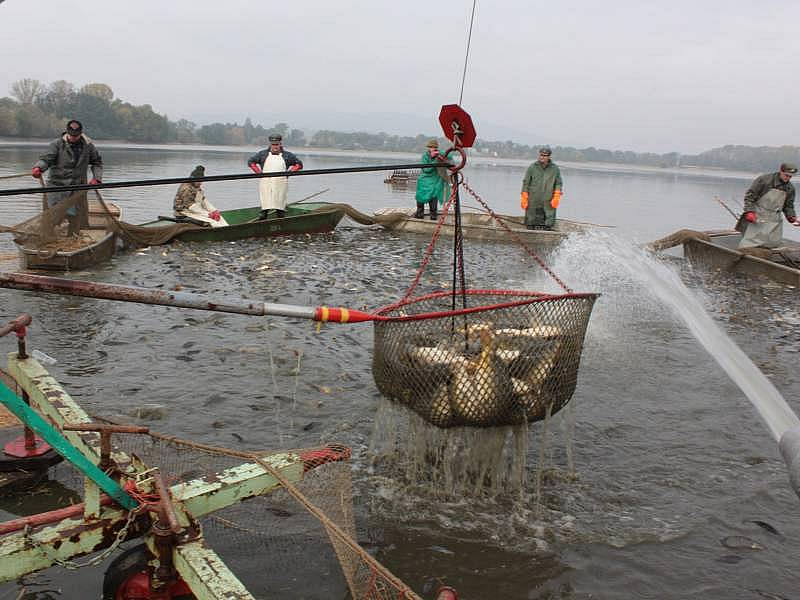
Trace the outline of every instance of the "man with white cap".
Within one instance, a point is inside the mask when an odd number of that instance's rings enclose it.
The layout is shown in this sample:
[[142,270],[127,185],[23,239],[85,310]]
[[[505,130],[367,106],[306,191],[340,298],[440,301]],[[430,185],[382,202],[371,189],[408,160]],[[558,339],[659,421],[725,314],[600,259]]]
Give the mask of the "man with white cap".
[[739,244],[739,248],[758,247],[776,248],[782,244],[782,230],[781,211],[789,223],[795,226],[800,226],[800,220],[796,215],[794,206],[795,188],[790,181],[792,176],[798,172],[797,167],[791,163],[782,163],[778,172],[761,175],[755,179],[746,193],[744,200],[744,211],[737,224],[736,229],[743,232],[743,236]]
[[[270,147],[251,156],[248,160],[248,166],[255,173],[265,173],[291,171],[297,171],[303,168],[303,163],[297,156],[282,147],[282,135],[272,133],[269,137]],[[266,177],[259,180],[259,194],[262,208],[259,219],[266,219],[273,209],[277,218],[284,218],[288,192],[288,177]]]

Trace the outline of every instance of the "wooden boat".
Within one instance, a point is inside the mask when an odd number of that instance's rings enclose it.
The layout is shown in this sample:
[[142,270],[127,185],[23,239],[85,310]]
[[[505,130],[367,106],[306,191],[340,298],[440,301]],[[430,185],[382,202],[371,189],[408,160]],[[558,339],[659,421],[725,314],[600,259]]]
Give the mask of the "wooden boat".
[[389,177],[384,179],[384,183],[403,186],[411,183],[415,183],[419,176],[421,170],[394,170]]
[[704,267],[766,277],[774,281],[791,285],[800,285],[800,243],[784,238],[781,247],[773,249],[748,249],[744,252],[738,250],[738,244],[741,239],[741,233],[731,230],[702,232],[699,236],[687,236],[682,242],[684,256],[693,263]]
[[[541,246],[555,246],[561,243],[570,233],[583,232],[600,226],[557,218],[554,230],[531,230],[526,228],[523,216],[498,215],[514,234],[525,242]],[[490,214],[473,212],[462,212],[462,228],[464,237],[471,240],[502,242],[514,242],[513,238]],[[378,210],[374,215],[383,226],[391,230],[422,234],[430,236],[438,224],[435,220],[414,218],[414,208],[386,208]],[[452,237],[454,232],[453,216],[449,214],[440,232],[444,235]],[[395,221],[389,218],[396,215]]]
[[[98,201],[89,201],[89,229],[82,229],[77,239],[59,239],[42,247],[19,246],[24,269],[64,271],[84,269],[108,260],[114,255],[116,247],[116,235],[110,228],[108,216]],[[119,207],[112,203],[106,203],[116,218],[120,213]]]
[[[333,231],[345,214],[345,210],[339,205],[321,202],[315,202],[287,204],[285,217],[257,220],[261,210],[259,206],[221,211],[222,215],[229,224],[225,227],[200,227],[179,233],[174,239],[185,241],[230,241],[248,238],[256,238],[300,234],[323,233]],[[176,223],[172,217],[159,217],[159,219],[141,225],[149,228],[172,226]]]

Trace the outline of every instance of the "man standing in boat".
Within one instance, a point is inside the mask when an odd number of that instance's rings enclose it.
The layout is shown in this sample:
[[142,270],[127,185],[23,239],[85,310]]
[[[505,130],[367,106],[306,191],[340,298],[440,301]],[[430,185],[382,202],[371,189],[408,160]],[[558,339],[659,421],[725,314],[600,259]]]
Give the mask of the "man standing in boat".
[[[201,181],[181,183],[174,200],[174,213],[176,221],[193,223],[204,226],[218,227],[229,226],[218,210],[207,200],[203,191]],[[205,171],[203,165],[198,165],[189,175],[193,178],[201,178],[205,176]]]
[[790,179],[798,170],[794,164],[782,163],[778,172],[761,175],[755,179],[746,193],[744,200],[744,211],[735,228],[744,233],[738,248],[754,247],[758,246],[772,248],[780,246],[782,241],[782,223],[780,213],[782,212],[787,221],[796,226],[800,226],[800,219],[796,216],[794,204],[795,196],[795,189]]
[[[303,169],[303,163],[297,156],[282,147],[282,135],[272,133],[269,137],[270,147],[260,151],[248,158],[248,166],[255,173],[266,173],[292,171],[297,171]],[[266,177],[259,180],[259,193],[262,210],[258,219],[267,219],[270,211],[274,209],[276,218],[284,218],[288,192],[288,177]]]
[[525,212],[525,224],[528,229],[534,229],[553,230],[556,219],[556,210],[559,205],[562,194],[562,180],[559,167],[551,161],[552,151],[547,145],[539,149],[538,160],[529,166],[523,179],[521,194],[521,207]]
[[[415,218],[423,218],[425,203],[429,206],[430,220],[436,220],[438,216],[438,206],[444,202],[446,186],[439,167],[423,167],[418,178],[415,196],[416,208]],[[437,139],[430,139],[426,145],[426,150],[422,157],[421,162],[425,164],[432,164],[446,160],[439,152],[439,148]]]
[[[87,182],[87,169],[91,168],[93,177],[88,183],[93,185],[101,182],[103,171],[102,159],[90,138],[84,134],[81,122],[74,119],[68,122],[65,130],[59,138],[51,142],[46,153],[42,154],[32,169],[32,176],[41,180],[42,173],[49,170],[48,186],[64,186],[84,184]],[[68,224],[68,235],[77,235],[82,227],[88,226],[88,206],[85,192],[77,192],[75,197],[70,200],[71,206],[65,211]],[[74,192],[65,191],[63,192],[52,192],[47,195],[47,206],[52,208],[70,198]]]

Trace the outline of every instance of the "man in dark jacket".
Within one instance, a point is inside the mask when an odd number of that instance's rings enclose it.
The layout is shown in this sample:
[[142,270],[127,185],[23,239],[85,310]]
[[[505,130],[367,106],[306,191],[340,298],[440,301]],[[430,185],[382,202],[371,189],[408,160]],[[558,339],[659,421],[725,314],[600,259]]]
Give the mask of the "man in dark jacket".
[[[295,171],[303,169],[303,163],[297,156],[282,147],[282,135],[272,133],[269,137],[270,147],[260,151],[250,157],[247,162],[250,169],[255,173]],[[267,177],[259,179],[259,191],[262,210],[259,218],[264,219],[268,218],[269,211],[274,210],[277,218],[284,218],[288,192],[288,177]]]
[[787,221],[796,226],[800,226],[800,221],[796,215],[794,206],[795,189],[790,180],[798,170],[794,164],[782,163],[778,172],[761,175],[755,179],[746,193],[744,200],[744,211],[737,224],[737,230],[743,231],[743,237],[739,244],[740,248],[761,246],[771,248],[780,246],[782,241],[782,225],[780,213],[782,212]]
[[[49,170],[48,186],[63,186],[83,184],[87,183],[87,169],[91,168],[93,176],[89,183],[93,185],[101,182],[103,171],[102,159],[90,138],[84,134],[82,124],[74,119],[68,122],[65,132],[57,139],[51,142],[46,153],[42,154],[32,169],[32,177],[41,178],[42,173]],[[66,214],[69,226],[68,235],[77,235],[82,226],[88,226],[88,208],[85,192],[78,192],[78,197],[75,203],[67,209]],[[47,194],[47,207],[53,207],[71,197],[73,192],[66,191]]]

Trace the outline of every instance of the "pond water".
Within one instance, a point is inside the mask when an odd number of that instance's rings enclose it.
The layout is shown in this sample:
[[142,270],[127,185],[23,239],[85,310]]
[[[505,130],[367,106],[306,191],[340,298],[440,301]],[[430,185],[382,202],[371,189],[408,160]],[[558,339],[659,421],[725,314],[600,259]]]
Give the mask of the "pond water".
[[[588,329],[577,388],[570,405],[549,424],[550,441],[541,455],[542,423],[527,430],[526,491],[492,496],[444,497],[421,481],[409,481],[390,455],[373,456],[386,425],[403,427],[402,417],[380,397],[371,375],[372,326],[365,324],[315,326],[309,321],[232,315],[0,290],[0,322],[31,312],[30,346],[58,359],[51,371],[88,412],[124,416],[151,402],[165,406],[161,419],[148,423],[153,429],[225,447],[294,448],[335,441],[351,445],[360,540],[390,569],[420,593],[438,578],[457,588],[462,598],[730,598],[791,597],[796,596],[800,501],[791,490],[773,438],[746,396],[696,339],[684,321],[637,271],[637,261],[650,261],[635,246],[683,228],[720,229],[731,227],[732,219],[712,197],[718,196],[735,210],[753,175],[665,173],[567,167],[560,216],[615,227],[569,239],[547,262],[576,291],[601,292]],[[77,278],[242,297],[305,306],[340,305],[369,310],[398,300],[414,278],[428,239],[359,226],[345,220],[332,235],[217,244],[179,243],[120,254],[108,264],[71,275]],[[799,406],[800,318],[796,289],[767,282],[698,272],[677,259],[665,257],[660,265],[676,272],[702,311],[749,356],[796,412]],[[101,145],[107,181],[183,176],[202,163],[208,175],[245,171],[248,152],[237,149],[133,148]],[[474,287],[556,291],[553,282],[515,245],[466,243],[465,258],[468,283]],[[330,188],[319,200],[349,203],[366,214],[384,206],[412,206],[414,193],[383,184],[384,172],[295,178],[290,183],[291,200]],[[477,161],[464,172],[471,186],[499,213],[516,213],[524,163]],[[27,579],[28,598],[97,598],[103,567],[72,573],[55,568]],[[137,223],[170,212],[174,186],[108,191],[128,222]],[[257,204],[254,182],[208,183],[207,194],[221,209]],[[299,152],[308,169],[402,162],[411,158]],[[27,171],[42,148],[34,145],[0,145],[0,175]],[[450,246],[440,244],[423,279],[423,290],[440,289],[451,281]],[[0,224],[12,224],[36,213],[38,198],[0,198]],[[733,535],[755,540],[762,549],[733,549],[721,542]],[[538,508],[533,483],[541,465],[548,466]],[[24,584],[0,586],[0,596],[15,597]],[[4,188],[29,186],[33,179],[0,180]],[[769,522],[781,535],[775,535],[753,521]]]

